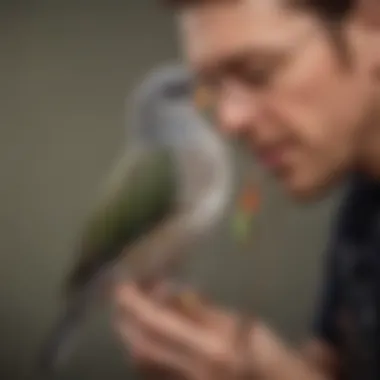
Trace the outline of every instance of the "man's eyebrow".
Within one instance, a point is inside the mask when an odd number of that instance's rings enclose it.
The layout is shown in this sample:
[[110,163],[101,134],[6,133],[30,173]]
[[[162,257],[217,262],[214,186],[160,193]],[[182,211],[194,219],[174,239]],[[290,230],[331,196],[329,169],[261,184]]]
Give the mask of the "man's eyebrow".
[[260,60],[265,59],[272,59],[282,55],[283,51],[279,47],[273,46],[256,46],[254,47],[247,48],[238,52],[231,56],[230,62],[234,63],[237,62],[241,62],[247,59],[247,58]]
[[249,59],[251,63],[252,61],[263,62],[268,63],[269,60],[272,61],[277,59],[281,57],[283,52],[275,47],[261,46],[259,47],[252,47],[241,50],[225,58],[221,57],[215,62],[210,63],[206,62],[198,66],[197,74],[201,77],[207,77],[216,75],[218,73],[224,72],[228,72],[234,69],[243,65]]

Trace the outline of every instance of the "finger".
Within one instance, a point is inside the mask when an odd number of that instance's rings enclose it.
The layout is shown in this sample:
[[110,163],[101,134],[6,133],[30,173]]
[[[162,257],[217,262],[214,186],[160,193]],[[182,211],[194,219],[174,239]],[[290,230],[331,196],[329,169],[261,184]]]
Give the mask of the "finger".
[[[116,301],[114,305],[113,316],[113,326],[116,333],[118,334],[122,328],[126,325],[136,325],[137,323],[136,318],[133,317],[126,307],[124,307],[124,292],[127,291],[130,286],[134,286],[131,284],[121,284],[116,290]],[[160,282],[151,286],[151,288],[147,293],[155,300],[161,301],[168,297],[169,291],[171,284],[167,282]],[[138,289],[141,289],[140,285]]]
[[157,286],[155,290],[152,294],[154,300],[172,310],[180,313],[184,317],[186,317],[193,321],[198,322],[199,316],[197,312],[197,304],[200,303],[200,297],[193,291],[189,289],[185,289],[177,284],[168,282],[163,282]]
[[115,288],[115,299],[118,304],[122,303],[126,292],[132,288],[137,289],[143,294],[149,295],[151,297],[157,300],[157,301],[166,299],[172,294],[171,290],[173,285],[166,281],[153,281],[153,280],[149,282],[145,281],[140,283],[122,283],[118,284]]
[[205,322],[212,318],[214,310],[212,310],[211,305],[208,299],[194,290],[168,281],[162,281],[156,285],[151,294],[151,295],[157,302],[181,313],[183,316],[188,318],[195,322]]
[[201,324],[205,327],[222,326],[226,326],[232,318],[232,314],[218,308],[212,305],[209,299],[191,289],[184,289],[178,296],[175,305],[177,309],[197,323]]
[[120,335],[123,341],[131,346],[131,355],[136,364],[143,367],[157,368],[176,372],[179,374],[190,376],[193,372],[193,366],[187,356],[185,356],[178,351],[173,351],[146,337],[140,330],[129,325],[122,325],[120,329]]
[[121,303],[120,307],[125,308],[125,312],[129,314],[132,319],[137,321],[142,329],[162,340],[175,344],[179,347],[195,352],[204,346],[204,331],[179,314],[157,304],[140,292],[134,286],[124,289],[124,294],[120,299]]
[[[199,320],[205,319],[206,316],[210,316],[210,304],[208,300],[192,289],[182,287],[177,284],[163,280],[154,283],[150,283],[149,287],[138,284],[139,285],[134,287],[139,290],[142,294],[146,294],[157,302],[181,312],[185,315],[195,320]],[[122,284],[116,288],[116,301],[119,305],[123,303],[124,293],[134,286],[131,282],[128,284]]]
[[[145,355],[139,347],[147,345],[144,342],[150,338],[143,338],[142,332],[134,324],[126,324],[124,320],[119,320],[114,326],[115,332],[120,339],[124,347],[129,347],[129,357],[136,369],[148,378],[161,378],[169,380],[199,380],[195,375],[190,376],[188,368],[193,368],[193,366],[181,364],[189,361],[189,357],[182,357],[177,349],[175,352],[177,357],[181,359],[176,361],[175,369],[169,367],[171,360],[161,363],[158,358],[154,359],[150,359],[148,351]],[[156,341],[154,351],[157,351],[160,346]],[[180,373],[181,371],[186,373]]]
[[[169,300],[160,302],[160,305],[155,305],[151,302],[151,306],[156,306],[156,309],[160,307],[168,312],[174,311],[171,315],[181,319],[183,323],[187,323],[188,327],[192,327],[192,330],[201,328],[205,330],[209,329],[214,331],[221,329],[228,335],[228,331],[233,333],[236,323],[237,316],[235,314],[213,307],[205,297],[199,295],[190,289],[183,289],[181,294],[174,295],[172,300],[169,299],[171,292],[175,289],[180,290],[172,283],[166,282],[162,282],[156,285],[155,292],[155,299],[163,299],[167,298]],[[121,294],[119,298],[119,318],[129,320],[138,318],[129,311],[128,307],[125,307],[124,300],[125,294],[129,294],[130,291],[135,292],[142,297],[145,295],[136,287],[126,285],[120,288]],[[193,333],[190,330],[187,335],[188,336]],[[147,312],[153,313],[153,309]],[[149,301],[149,296],[145,299]],[[197,343],[193,343],[195,348]],[[167,307],[162,308],[163,304]]]
[[[173,358],[183,358],[182,362],[187,363],[191,361],[200,365],[203,363],[203,369],[197,369],[194,365],[191,367],[193,372],[192,378],[204,378],[210,368],[221,375],[225,375],[225,369],[231,366],[225,363],[229,357],[220,346],[219,334],[211,333],[194,326],[188,322],[183,324],[180,331],[173,332],[172,327],[182,322],[180,318],[175,314],[169,312],[165,309],[158,307],[148,300],[136,290],[136,298],[142,298],[137,301],[132,302],[133,306],[137,303],[146,301],[148,305],[145,309],[143,314],[138,315],[131,313],[128,309],[128,318],[120,321],[120,334],[124,342],[128,344],[132,347],[132,354],[135,361],[142,363],[159,364],[162,359],[168,366]],[[231,335],[223,329],[223,334],[230,335],[227,339],[231,340],[231,346],[234,345],[234,341],[231,327]],[[219,311],[219,313],[215,312],[218,318],[222,319],[227,317]],[[149,316],[153,316],[153,320],[148,321]],[[188,329],[188,336],[183,333]],[[153,352],[150,352],[150,347],[154,348]],[[226,329],[226,324],[221,327]],[[216,327],[217,332],[221,330]],[[153,324],[157,322],[157,327]],[[186,368],[180,366],[183,370]]]

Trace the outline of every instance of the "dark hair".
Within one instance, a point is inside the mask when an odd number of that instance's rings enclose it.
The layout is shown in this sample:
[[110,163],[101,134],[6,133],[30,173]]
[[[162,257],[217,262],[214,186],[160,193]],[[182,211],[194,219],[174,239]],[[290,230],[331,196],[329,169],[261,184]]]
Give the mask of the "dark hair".
[[345,64],[349,67],[351,57],[348,44],[345,37],[342,27],[343,22],[348,18],[353,10],[356,0],[292,0],[299,6],[307,11],[311,11],[313,13],[319,18],[326,28],[329,38],[339,54],[340,57]]
[[[349,13],[353,8],[355,0],[283,0],[285,4],[288,4],[306,9],[307,9],[315,13],[319,16],[325,19],[337,21],[343,20]],[[200,5],[204,3],[228,1],[238,1],[236,0],[163,0],[164,4],[166,4],[175,8],[179,8],[189,6]]]
[[354,6],[355,0],[295,0],[296,5],[299,5],[304,7],[315,13],[321,18],[328,21],[339,22],[343,21],[350,13]]
[[[343,22],[348,18],[357,0],[279,0],[284,2],[288,6],[292,6],[307,11],[311,12],[317,16],[326,27],[331,41],[338,50],[342,58],[347,62],[350,56],[348,47],[341,27]],[[184,7],[200,5],[213,2],[234,1],[239,1],[237,0],[161,0],[165,4],[174,8],[179,9]]]

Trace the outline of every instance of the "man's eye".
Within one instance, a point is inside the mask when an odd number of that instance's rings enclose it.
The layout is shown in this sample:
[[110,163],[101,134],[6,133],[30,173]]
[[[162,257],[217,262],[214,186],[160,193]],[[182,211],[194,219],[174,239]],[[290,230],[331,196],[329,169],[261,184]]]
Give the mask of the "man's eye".
[[240,75],[242,81],[250,86],[255,87],[264,87],[270,84],[271,81],[273,76],[272,70],[270,68],[266,67],[267,68],[258,68],[246,70],[241,72]]

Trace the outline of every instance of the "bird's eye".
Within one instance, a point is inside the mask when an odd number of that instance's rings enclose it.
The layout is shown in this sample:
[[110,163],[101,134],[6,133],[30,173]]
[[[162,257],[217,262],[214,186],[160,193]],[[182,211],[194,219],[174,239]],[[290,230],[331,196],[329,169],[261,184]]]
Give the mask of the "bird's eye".
[[165,92],[164,94],[167,99],[173,100],[177,100],[182,99],[189,95],[191,92],[191,84],[187,82],[184,81],[184,82],[172,84],[166,87],[164,91]]

